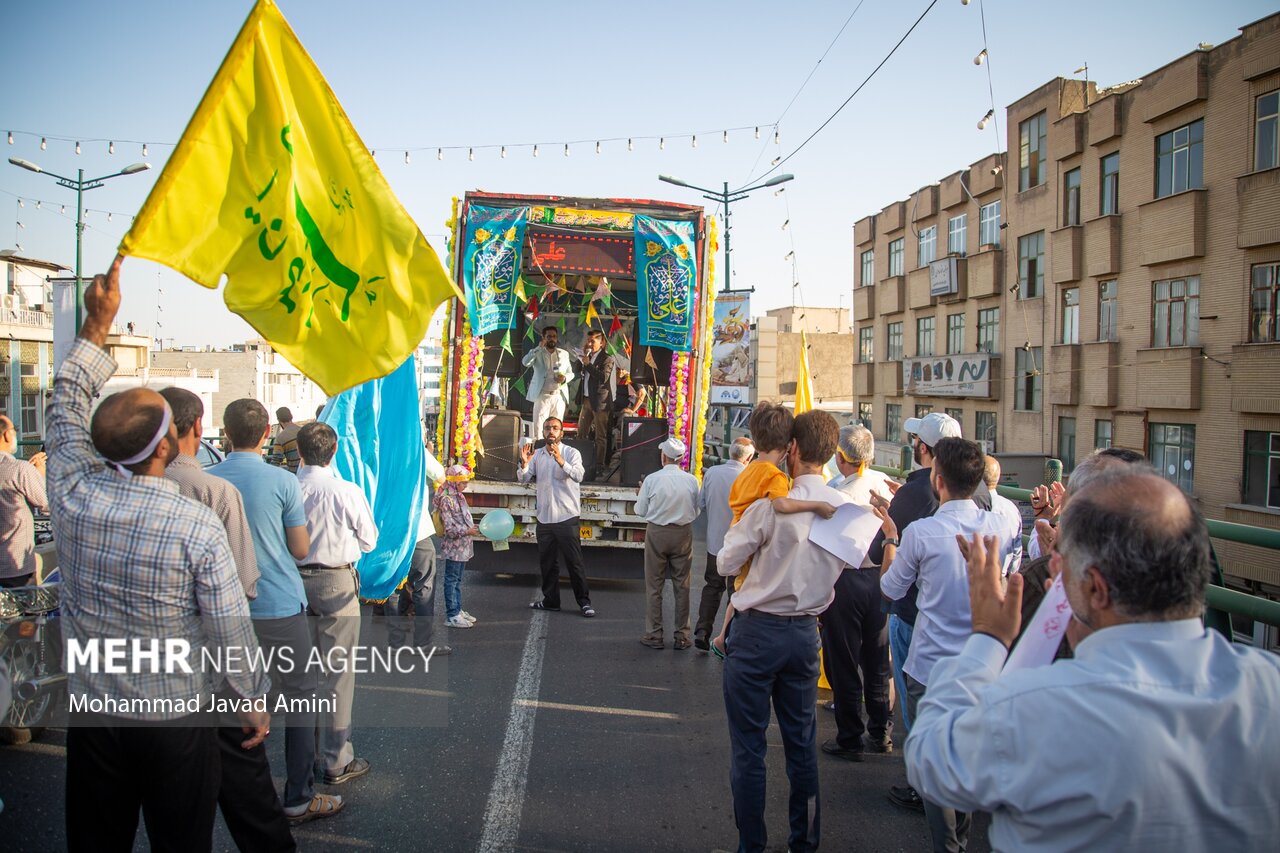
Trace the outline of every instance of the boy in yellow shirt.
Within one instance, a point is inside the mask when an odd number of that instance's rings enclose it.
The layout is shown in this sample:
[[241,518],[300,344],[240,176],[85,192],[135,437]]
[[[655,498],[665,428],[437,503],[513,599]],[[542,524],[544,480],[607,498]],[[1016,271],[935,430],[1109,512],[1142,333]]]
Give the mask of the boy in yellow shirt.
[[[762,403],[755,408],[749,418],[748,428],[759,455],[734,479],[729,496],[729,505],[733,514],[731,525],[737,523],[747,509],[759,499],[769,499],[775,511],[784,514],[815,512],[829,519],[836,509],[829,503],[815,501],[799,501],[787,497],[791,487],[789,477],[779,467],[790,443],[794,417],[791,412],[780,404]],[[711,643],[718,657],[723,657],[729,625],[735,612],[730,598],[721,632]],[[751,567],[749,560],[734,579],[733,591],[739,590]]]

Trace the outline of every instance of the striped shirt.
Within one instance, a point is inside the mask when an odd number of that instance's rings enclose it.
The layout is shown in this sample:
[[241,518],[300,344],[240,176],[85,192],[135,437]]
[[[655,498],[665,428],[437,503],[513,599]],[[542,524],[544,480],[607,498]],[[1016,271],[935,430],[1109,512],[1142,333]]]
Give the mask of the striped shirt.
[[297,424],[291,422],[278,428],[276,435],[272,439],[268,451],[268,455],[273,463],[286,468],[293,473],[297,473],[300,465],[300,458],[297,443],[297,438],[300,428]]
[[34,573],[36,564],[32,508],[47,514],[48,508],[44,475],[27,461],[17,459],[8,453],[0,452],[0,578],[19,577]]
[[260,574],[242,498],[235,486],[225,479],[206,473],[195,457],[181,453],[166,467],[166,477],[179,484],[180,493],[211,508],[221,521],[226,531],[239,579],[248,599],[257,597],[256,587]]
[[[205,654],[258,655],[258,647],[224,528],[210,509],[181,495],[177,484],[162,477],[122,475],[104,465],[91,442],[89,425],[93,399],[113,373],[116,364],[103,350],[81,337],[73,343],[55,379],[53,396],[47,412],[48,479],[62,578],[62,616],[64,640],[87,648],[89,639],[139,641],[146,649],[153,640],[179,639],[190,643],[189,672],[128,666],[129,673],[91,672],[83,665],[68,673],[69,693],[91,699],[107,697],[141,707],[114,715],[146,720],[176,719],[188,713],[164,708],[165,701],[189,701],[218,687],[223,678],[200,665]],[[241,698],[263,696],[271,686],[264,673],[243,667],[226,673],[226,684]]]

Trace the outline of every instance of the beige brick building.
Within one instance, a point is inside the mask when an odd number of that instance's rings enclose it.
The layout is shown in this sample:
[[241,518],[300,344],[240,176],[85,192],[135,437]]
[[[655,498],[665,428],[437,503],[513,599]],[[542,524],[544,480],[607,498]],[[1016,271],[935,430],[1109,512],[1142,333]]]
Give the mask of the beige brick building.
[[[1240,36],[1219,46],[1206,46],[1136,80],[1103,90],[1076,80],[1054,79],[1006,108],[1007,156],[993,155],[855,223],[854,319],[859,350],[853,379],[856,409],[881,440],[902,441],[901,422],[922,411],[946,409],[960,420],[966,436],[983,440],[997,453],[1038,453],[1062,459],[1067,468],[1096,447],[1113,444],[1141,450],[1170,478],[1195,497],[1207,517],[1280,529],[1280,163],[1277,158],[1277,101],[1280,97],[1280,14],[1243,27]],[[1227,572],[1254,588],[1280,585],[1280,559],[1276,553],[1218,543]]]

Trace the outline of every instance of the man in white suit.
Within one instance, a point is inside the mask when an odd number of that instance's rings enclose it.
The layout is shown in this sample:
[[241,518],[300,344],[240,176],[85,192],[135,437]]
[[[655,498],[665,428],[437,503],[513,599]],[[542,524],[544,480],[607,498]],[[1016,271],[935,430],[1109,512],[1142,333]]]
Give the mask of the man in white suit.
[[543,328],[540,346],[529,352],[523,359],[524,366],[532,368],[532,377],[528,385],[529,397],[533,404],[532,416],[533,426],[533,435],[541,435],[543,422],[549,417],[563,418],[568,400],[568,386],[573,374],[569,352],[558,347],[558,331],[553,325]]

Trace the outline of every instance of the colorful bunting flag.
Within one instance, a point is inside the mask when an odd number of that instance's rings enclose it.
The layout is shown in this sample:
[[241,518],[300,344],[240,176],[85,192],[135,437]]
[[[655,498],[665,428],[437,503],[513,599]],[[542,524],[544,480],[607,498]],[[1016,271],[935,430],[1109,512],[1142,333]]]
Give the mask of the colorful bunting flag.
[[591,327],[595,321],[599,320],[599,316],[595,309],[593,302],[588,301],[585,314],[585,322],[587,326]]
[[508,355],[513,355],[511,340],[511,330],[507,328],[501,340],[501,347]]
[[272,1],[259,0],[251,11],[118,251],[162,263],[213,290],[225,275],[224,303],[330,396],[397,369],[421,341],[434,310],[445,298],[462,297],[426,239],[401,205],[324,78]]
[[622,325],[619,316],[615,314],[609,327],[608,336],[611,337],[615,336],[622,331]]

